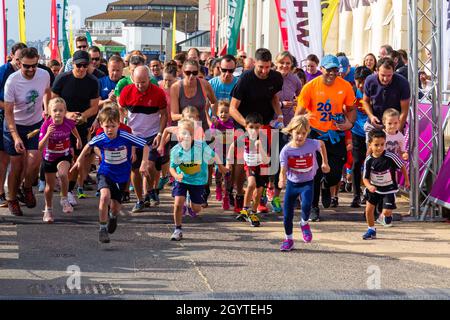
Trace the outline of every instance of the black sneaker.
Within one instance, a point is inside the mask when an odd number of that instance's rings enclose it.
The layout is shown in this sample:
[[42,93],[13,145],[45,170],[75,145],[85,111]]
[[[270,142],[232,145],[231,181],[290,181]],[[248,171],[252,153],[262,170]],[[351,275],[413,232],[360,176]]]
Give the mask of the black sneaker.
[[331,202],[331,207],[335,208],[338,207],[339,203],[338,202],[338,197],[332,197]]
[[23,191],[23,187],[20,187],[17,192],[17,193],[16,197],[18,201],[24,204],[26,204],[25,197],[25,195]]
[[124,203],[126,203],[130,202],[130,193],[128,192],[123,192],[122,201]]
[[344,181],[340,181],[339,184],[339,192],[343,193],[346,192],[345,187],[345,183]]
[[151,197],[150,193],[147,193],[144,200],[144,206],[148,208],[150,207],[151,203]]
[[110,241],[107,228],[101,228],[99,232],[99,242],[104,243],[109,243]]
[[113,217],[110,216],[109,219],[107,227],[108,233],[110,234],[114,233],[117,227],[117,216]]
[[321,190],[322,204],[324,208],[329,208],[331,204],[331,195],[330,188],[325,187],[325,183],[326,182],[322,181],[321,186]]
[[350,205],[350,207],[355,208],[360,208],[361,206],[361,201],[360,196],[355,196],[352,201]]
[[310,213],[309,221],[315,222],[319,222],[320,220],[320,209],[317,207],[313,207],[311,210],[311,215]]

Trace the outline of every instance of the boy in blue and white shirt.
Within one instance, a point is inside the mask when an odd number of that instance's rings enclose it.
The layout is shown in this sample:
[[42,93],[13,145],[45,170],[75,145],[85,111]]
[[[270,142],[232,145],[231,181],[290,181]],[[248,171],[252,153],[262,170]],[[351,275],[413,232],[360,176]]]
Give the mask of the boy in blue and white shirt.
[[[99,148],[101,155],[101,162],[97,173],[98,189],[100,193],[99,212],[100,231],[99,232],[99,241],[106,244],[110,241],[108,233],[113,233],[117,226],[117,216],[121,209],[122,196],[130,176],[132,164],[132,146],[143,148],[143,160],[140,167],[140,172],[146,175],[148,174],[148,156],[150,150],[145,140],[137,137],[124,131],[119,130],[120,116],[118,108],[114,107],[104,107],[100,112],[98,116],[98,121],[104,132],[91,140],[85,147],[71,170],[75,170],[81,166],[86,156],[90,154],[93,147]],[[108,208],[111,208],[108,222]]]

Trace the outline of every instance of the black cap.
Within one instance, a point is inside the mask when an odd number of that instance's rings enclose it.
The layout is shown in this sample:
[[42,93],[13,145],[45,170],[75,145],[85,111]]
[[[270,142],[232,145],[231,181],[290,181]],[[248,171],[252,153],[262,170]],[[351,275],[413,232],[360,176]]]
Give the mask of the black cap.
[[74,64],[83,63],[88,63],[90,62],[90,58],[88,52],[80,50],[77,51],[76,50],[73,56],[73,62]]

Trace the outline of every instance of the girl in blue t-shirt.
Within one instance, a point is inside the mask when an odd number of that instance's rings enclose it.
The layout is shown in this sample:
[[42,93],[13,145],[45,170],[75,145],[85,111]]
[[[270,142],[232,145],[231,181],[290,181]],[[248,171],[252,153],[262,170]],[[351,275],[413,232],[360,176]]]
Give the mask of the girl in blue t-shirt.
[[314,177],[318,168],[316,157],[316,152],[319,151],[323,159],[321,168],[324,173],[328,173],[330,170],[324,141],[308,139],[307,137],[310,131],[310,126],[308,120],[305,116],[300,115],[293,118],[287,127],[281,131],[285,134],[290,134],[292,138],[288,144],[283,147],[280,154],[280,164],[279,189],[286,188],[284,200],[284,225],[286,237],[280,248],[281,251],[290,251],[294,248],[293,233],[293,225],[294,209],[296,200],[300,195],[301,199],[301,228],[304,242],[308,243],[312,241],[312,234],[308,222],[312,204],[314,185]]

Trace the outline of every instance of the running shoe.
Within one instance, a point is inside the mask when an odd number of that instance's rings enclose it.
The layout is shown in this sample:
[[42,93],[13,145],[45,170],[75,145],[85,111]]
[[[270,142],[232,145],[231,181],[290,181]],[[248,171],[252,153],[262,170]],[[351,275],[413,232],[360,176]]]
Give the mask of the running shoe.
[[258,216],[254,213],[253,212],[248,215],[248,220],[246,221],[250,222],[251,226],[254,227],[259,227],[260,225],[260,220]]
[[130,193],[128,192],[123,192],[122,201],[124,203],[126,203],[130,202]]
[[309,221],[315,222],[319,222],[320,220],[320,209],[317,207],[313,207],[310,214]]
[[67,198],[60,200],[60,204],[62,207],[62,211],[65,213],[71,213],[73,212],[73,208],[72,206],[69,202]]
[[182,215],[183,217],[187,215],[187,209],[188,211],[186,204],[184,204],[182,210]]
[[160,200],[158,195],[157,194],[155,189],[154,189],[150,191],[150,205],[151,207],[155,207],[159,205],[160,204]]
[[250,209],[245,208],[240,211],[238,216],[236,216],[236,220],[243,222],[247,221],[248,219],[248,217],[250,213]]
[[267,188],[266,190],[266,194],[268,201],[273,201],[275,192],[274,193],[274,188]]
[[75,197],[72,192],[69,191],[67,197],[69,202],[72,206],[76,206],[77,205],[77,201],[76,201]]
[[147,208],[151,207],[151,197],[150,192],[146,194],[144,200],[144,206]]
[[16,197],[18,201],[24,204],[26,204],[25,195],[23,190],[23,186],[19,188],[17,192]]
[[393,217],[391,216],[387,217],[387,215],[384,220],[384,226],[387,227],[391,227],[393,226],[392,221],[393,221]]
[[8,207],[11,214],[15,216],[23,216],[23,213],[20,207],[19,201],[17,200],[9,200],[8,203]]
[[6,194],[5,193],[1,193],[3,194],[0,194],[0,207],[8,207],[8,202],[6,198]]
[[33,187],[27,188],[24,187],[23,189],[25,197],[25,203],[27,208],[32,208],[36,207],[36,199],[33,193],[32,188]]
[[140,201],[136,202],[136,203],[134,207],[133,206],[132,213],[144,212],[143,211],[145,210],[145,206],[143,201]]
[[175,229],[175,230],[171,236],[170,240],[175,241],[179,241],[181,240],[183,236],[182,231],[181,229]]
[[310,243],[312,240],[312,233],[309,224],[305,224],[307,225],[301,226],[301,229],[304,242],[306,243]]
[[50,224],[54,222],[53,216],[52,214],[52,210],[51,208],[47,208],[43,210],[43,222]]
[[78,199],[86,199],[87,197],[87,195],[86,195],[81,187],[78,187],[77,190],[77,195]]
[[279,196],[274,196],[271,202],[273,212],[277,213],[281,213],[282,212],[281,201]]
[[117,227],[117,216],[112,216],[110,212],[109,219],[107,226],[108,233],[110,234],[114,233]]
[[39,193],[43,193],[45,190],[45,181],[39,180],[38,185],[38,191]]
[[331,207],[335,207],[334,208],[338,207],[339,203],[338,201],[338,197],[332,197],[331,200]]
[[99,242],[104,243],[108,243],[110,242],[110,238],[109,237],[107,228],[105,228],[101,227],[99,233]]
[[197,213],[189,206],[188,205],[187,210],[188,215],[192,217],[192,218],[196,218],[197,217]]
[[369,240],[376,239],[376,230],[368,229],[366,233],[362,236],[363,240]]
[[286,252],[290,251],[294,249],[294,243],[293,239],[285,239],[282,243],[281,248],[280,246],[280,251]]
[[168,175],[164,177],[160,177],[158,183],[157,189],[159,190],[163,190],[164,186],[169,182],[169,177]]

